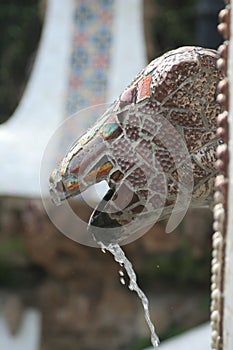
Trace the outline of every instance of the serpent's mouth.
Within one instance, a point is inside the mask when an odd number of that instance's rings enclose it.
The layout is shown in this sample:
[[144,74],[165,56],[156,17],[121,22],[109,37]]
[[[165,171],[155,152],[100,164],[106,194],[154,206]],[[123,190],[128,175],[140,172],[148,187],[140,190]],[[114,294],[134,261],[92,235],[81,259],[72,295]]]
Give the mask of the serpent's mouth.
[[88,231],[96,241],[105,244],[106,246],[113,242],[119,242],[122,237],[123,224],[126,222],[121,221],[121,216],[122,212],[118,210],[114,200],[113,200],[116,195],[116,190],[113,179],[117,180],[117,173],[119,177],[119,173],[111,172],[113,165],[105,158],[103,158],[102,162],[97,162],[95,166],[95,170],[91,169],[90,171],[78,176],[78,174],[75,175],[69,171],[64,172],[64,159],[59,168],[54,170],[50,178],[50,193],[52,201],[57,205],[61,204],[65,200],[78,194],[95,183],[102,181],[103,177],[107,178],[110,185],[111,186],[100,202],[93,211],[89,220],[88,227]]
[[71,173],[72,174],[68,174],[62,175],[60,169],[55,169],[50,177],[50,183],[49,187],[50,195],[52,200],[56,205],[60,205],[63,200],[73,197],[79,194],[92,185],[101,181],[103,176],[107,176],[108,172],[111,170],[112,166],[108,161],[103,160],[103,164],[95,169],[90,171],[84,178],[84,179]]
[[[106,151],[107,146],[105,142],[101,142],[101,138],[97,137],[90,140],[91,141],[80,148],[79,140],[77,144],[64,158],[56,170],[53,171],[50,177],[50,194],[53,202],[58,205],[64,200],[77,195],[81,193],[93,185],[104,180],[108,183],[109,189],[92,213],[88,225],[88,231],[94,236],[96,241],[101,242],[107,245],[113,242],[120,242],[126,234],[125,230],[125,226],[131,223],[135,215],[136,215],[144,209],[139,196],[127,182],[117,163]],[[92,146],[95,146],[94,151]]]

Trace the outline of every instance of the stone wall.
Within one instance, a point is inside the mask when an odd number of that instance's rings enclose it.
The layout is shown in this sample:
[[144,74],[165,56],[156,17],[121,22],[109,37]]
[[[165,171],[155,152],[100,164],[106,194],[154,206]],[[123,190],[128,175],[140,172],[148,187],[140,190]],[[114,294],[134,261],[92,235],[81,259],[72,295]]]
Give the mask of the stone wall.
[[[16,295],[25,307],[32,306],[39,308],[42,313],[43,327],[41,350],[67,350],[132,349],[140,349],[149,344],[149,334],[144,318],[142,307],[137,297],[119,282],[119,268],[110,255],[102,253],[99,249],[83,246],[70,240],[57,231],[46,215],[40,201],[33,201],[5,198],[0,201],[0,284],[5,300],[7,295]],[[152,317],[160,337],[167,337],[207,320],[209,305],[209,273],[211,242],[211,213],[204,210],[191,212],[176,231],[168,235],[164,233],[164,223],[158,224],[151,231],[135,242],[125,247],[126,254],[132,260],[139,277],[139,283],[149,297]],[[89,217],[89,209],[82,205],[77,204],[77,209],[83,217]]]

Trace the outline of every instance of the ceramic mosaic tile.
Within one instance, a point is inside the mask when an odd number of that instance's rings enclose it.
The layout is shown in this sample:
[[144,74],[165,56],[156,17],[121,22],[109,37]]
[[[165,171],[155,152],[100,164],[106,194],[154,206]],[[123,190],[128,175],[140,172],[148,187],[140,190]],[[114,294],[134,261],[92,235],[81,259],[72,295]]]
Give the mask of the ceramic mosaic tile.
[[80,0],[76,2],[76,9],[74,15],[74,23],[75,25],[73,41],[73,49],[71,57],[71,65],[66,110],[66,115],[71,115],[84,108],[105,102],[108,77],[108,72],[110,64],[110,55],[112,39],[113,5],[113,0]]

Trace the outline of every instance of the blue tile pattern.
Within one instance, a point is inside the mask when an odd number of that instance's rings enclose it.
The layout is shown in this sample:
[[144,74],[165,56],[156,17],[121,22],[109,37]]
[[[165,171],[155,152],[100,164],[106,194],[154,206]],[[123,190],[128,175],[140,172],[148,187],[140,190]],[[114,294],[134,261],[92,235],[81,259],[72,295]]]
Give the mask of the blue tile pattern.
[[71,56],[69,85],[68,90],[66,110],[66,115],[71,115],[86,107],[105,102],[109,68],[110,64],[110,57],[112,41],[113,4],[114,0],[77,0],[76,9],[74,15],[74,24],[73,49]]

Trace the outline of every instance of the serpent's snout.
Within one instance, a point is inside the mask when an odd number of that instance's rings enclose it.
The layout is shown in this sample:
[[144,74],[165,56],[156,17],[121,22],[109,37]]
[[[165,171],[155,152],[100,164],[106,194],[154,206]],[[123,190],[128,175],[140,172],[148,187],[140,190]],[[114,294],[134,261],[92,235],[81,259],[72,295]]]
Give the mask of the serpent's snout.
[[65,188],[60,174],[59,171],[60,170],[55,169],[51,175],[49,181],[49,190],[52,201],[57,205],[59,205],[63,199],[64,200],[66,197]]

